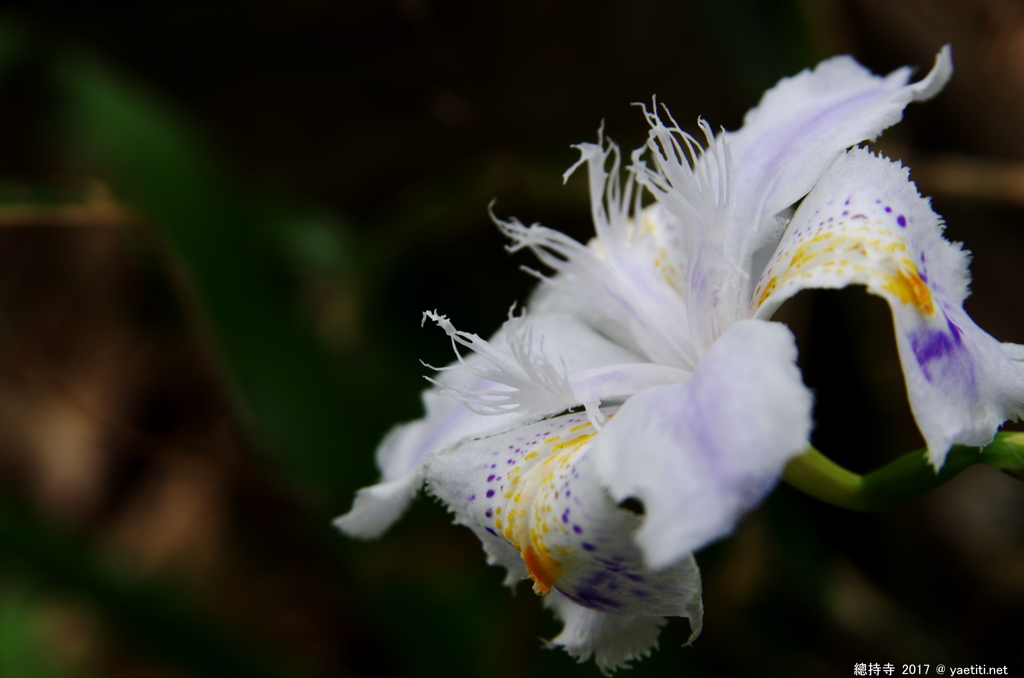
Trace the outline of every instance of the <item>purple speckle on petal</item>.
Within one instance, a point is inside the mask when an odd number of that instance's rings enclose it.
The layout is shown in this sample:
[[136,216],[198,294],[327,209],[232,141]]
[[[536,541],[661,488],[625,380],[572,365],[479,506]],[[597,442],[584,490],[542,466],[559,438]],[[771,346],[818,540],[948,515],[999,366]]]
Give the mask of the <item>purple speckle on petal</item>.
[[582,534],[582,528],[578,525],[573,525],[573,531],[578,534]]
[[582,548],[587,551],[593,551],[597,548],[594,545],[587,542],[582,542],[581,545]]
[[568,523],[568,518],[570,510],[567,507],[563,513],[561,517],[563,523]]
[[892,211],[892,210],[891,206],[886,206],[885,208],[885,212],[887,213],[891,213]]
[[469,501],[473,501],[476,499],[476,495],[474,494],[469,496]]
[[905,228],[907,224],[907,223],[906,219],[904,215],[899,215],[897,219],[897,223],[901,228]]
[[496,537],[499,535],[491,528],[489,527],[486,528],[487,533],[488,532],[492,535]]
[[485,517],[490,518],[493,516],[493,513],[491,509],[487,509],[487,510],[485,513]]
[[493,489],[489,489],[486,493],[486,497],[489,498],[493,497],[495,493],[495,491]]

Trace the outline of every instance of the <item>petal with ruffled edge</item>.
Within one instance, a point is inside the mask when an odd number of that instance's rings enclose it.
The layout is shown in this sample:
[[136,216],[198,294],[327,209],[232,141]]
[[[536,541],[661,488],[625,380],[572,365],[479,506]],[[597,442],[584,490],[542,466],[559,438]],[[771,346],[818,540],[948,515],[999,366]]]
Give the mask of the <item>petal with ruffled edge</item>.
[[899,121],[906,106],[913,101],[923,101],[935,96],[945,85],[953,73],[949,45],[937,54],[933,69],[919,82],[906,84],[913,70],[905,66],[884,77],[874,75],[849,56],[836,57],[820,63],[816,68],[782,80],[763,96],[757,107],[749,111],[740,130],[725,135],[733,160],[732,193],[737,197],[729,248],[743,258],[778,237],[782,229],[775,226],[775,216],[808,193],[821,174],[843,150],[863,141],[875,139],[883,130]]
[[1017,352],[1015,345],[1003,345],[979,328],[961,307],[968,294],[968,254],[942,236],[944,224],[909,179],[907,169],[858,147],[837,159],[799,208],[757,285],[751,305],[758,317],[769,318],[783,301],[806,288],[838,288],[857,283],[889,302],[893,315],[899,352],[907,384],[911,407],[928,447],[931,463],[940,468],[951,444],[983,445],[990,442],[999,425],[1024,413],[1024,373],[1012,358]]
[[[647,617],[690,616],[694,633],[700,630],[700,576],[691,555],[686,553],[655,571],[647,567],[633,537],[642,520],[634,511],[618,506],[604,489],[589,454],[592,444],[615,425],[615,408],[605,408],[608,424],[599,432],[583,414],[567,414],[484,439],[470,441],[428,458],[424,469],[429,491],[443,500],[456,515],[456,522],[472,527],[493,559],[507,566],[512,574],[525,568],[539,594],[559,592],[576,605],[601,614]],[[566,614],[568,638],[573,636],[576,655],[580,655],[603,634],[612,634],[612,627],[592,620],[593,638],[581,640],[583,618]],[[650,647],[636,648],[634,642],[620,645],[631,650],[627,655],[615,657],[618,664]],[[516,563],[506,561],[509,544],[521,557]]]
[[[627,668],[630,660],[646,657],[657,647],[658,636],[667,619],[662,617],[620,615],[594,611],[580,606],[556,589],[544,599],[545,606],[552,610],[565,623],[562,631],[549,642],[550,646],[560,647],[581,662],[586,662],[592,655],[600,670],[607,675],[610,671],[620,668]],[[689,614],[691,625],[698,628],[703,614],[697,590],[694,609]],[[696,564],[692,563],[696,575]],[[692,632],[691,641],[696,638]]]
[[[689,374],[644,363],[640,357],[608,340],[578,320],[566,314],[540,314],[510,319],[489,341],[457,331],[446,322],[454,341],[461,338],[467,346],[481,350],[442,370],[436,381],[438,387],[423,392],[425,418],[393,428],[377,449],[377,463],[382,473],[382,482],[358,491],[352,510],[334,521],[336,526],[349,535],[362,538],[376,538],[404,512],[422,482],[421,464],[428,455],[472,438],[493,434],[578,405],[595,404],[614,396],[623,398],[652,384],[683,379]],[[472,400],[484,393],[492,408],[478,407],[474,413],[457,397]],[[500,380],[515,377],[517,389]],[[499,409],[511,401],[513,409]],[[564,384],[558,383],[561,376],[567,377]]]
[[[651,128],[647,145],[651,166],[640,153],[633,154],[633,175],[675,219],[663,220],[676,225],[676,240],[684,246],[667,250],[672,269],[686,272],[679,296],[686,300],[687,314],[675,322],[687,324],[688,344],[701,354],[732,324],[745,316],[751,290],[764,262],[760,251],[776,243],[787,224],[781,213],[807,193],[834,158],[854,143],[873,138],[902,117],[902,111],[911,101],[926,99],[938,92],[949,78],[952,68],[948,47],[939,52],[934,69],[920,82],[907,85],[911,69],[903,68],[885,77],[876,76],[849,57],[839,57],[821,63],[815,69],[780,81],[746,117],[744,126],[738,132],[725,132],[715,137],[708,123],[698,120],[706,144],[682,130],[665,108],[666,124],[656,108],[643,112]],[[591,162],[592,186],[596,169]]]
[[598,438],[592,451],[602,479],[616,501],[640,500],[646,513],[636,536],[648,566],[656,570],[732,531],[742,514],[760,502],[778,479],[786,462],[806,448],[811,427],[812,399],[795,364],[796,348],[791,332],[782,324],[746,319],[732,326],[710,349],[688,382],[644,390],[626,402]]

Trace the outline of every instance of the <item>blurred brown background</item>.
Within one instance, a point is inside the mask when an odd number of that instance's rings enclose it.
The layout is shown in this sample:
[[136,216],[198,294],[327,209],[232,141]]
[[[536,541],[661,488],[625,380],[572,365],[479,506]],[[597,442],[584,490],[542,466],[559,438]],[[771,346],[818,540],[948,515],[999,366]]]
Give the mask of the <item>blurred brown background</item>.
[[[735,129],[766,87],[833,54],[850,53],[878,73],[911,63],[925,73],[941,44],[952,43],[956,75],[940,98],[917,106],[876,146],[912,166],[912,176],[948,222],[948,235],[975,252],[969,313],[998,339],[1024,343],[1024,283],[1024,4],[1009,0],[778,0],[535,2],[181,2],[7,3],[0,15],[0,676],[417,676],[596,675],[597,668],[540,648],[559,629],[526,587],[510,596],[468,531],[451,528],[442,508],[425,499],[380,543],[352,543],[333,533],[328,521],[348,509],[354,489],[373,482],[372,449],[390,425],[417,416],[422,365],[450,359],[448,341],[418,324],[421,311],[436,308],[470,331],[489,334],[532,286],[486,216],[491,198],[499,215],[537,220],[584,240],[590,232],[585,182],[576,176],[563,188],[560,175],[576,158],[569,144],[593,139],[599,124],[627,149],[641,144],[646,127],[632,103],[657,95],[679,120]],[[698,556],[705,575],[706,628],[696,647],[682,649],[686,622],[669,624],[656,655],[635,667],[636,675],[849,676],[855,662],[1009,665],[1011,674],[1024,668],[1024,485],[990,469],[976,468],[934,493],[881,515],[858,515],[819,504],[784,487],[733,536]],[[800,342],[805,377],[818,396],[816,444],[833,458],[862,473],[922,444],[909,415],[886,308],[858,290],[801,295],[783,311]]]

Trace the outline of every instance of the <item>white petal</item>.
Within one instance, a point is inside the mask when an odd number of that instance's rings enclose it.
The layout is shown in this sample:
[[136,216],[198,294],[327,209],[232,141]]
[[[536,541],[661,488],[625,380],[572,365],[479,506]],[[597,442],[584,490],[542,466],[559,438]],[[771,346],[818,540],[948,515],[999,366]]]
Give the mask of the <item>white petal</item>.
[[[465,401],[473,412],[483,415],[501,414],[513,412],[535,419],[582,406],[594,415],[602,402],[625,399],[634,393],[650,386],[681,381],[689,376],[689,371],[642,362],[642,358],[610,341],[570,314],[548,314],[510,318],[503,327],[504,347],[500,347],[473,334],[457,330],[447,318],[428,312],[424,316],[437,322],[452,339],[461,365],[445,369],[467,372],[496,386],[486,389],[442,388],[440,393]],[[477,361],[470,363],[465,361],[458,349],[458,344],[473,349]]]
[[[489,417],[480,416],[468,410],[463,402],[440,394],[441,389],[488,390],[501,386],[481,378],[466,370],[447,370],[437,379],[441,386],[423,391],[422,398],[426,415],[421,419],[394,427],[381,442],[376,452],[376,462],[382,476],[381,482],[359,490],[350,511],[334,520],[334,525],[349,536],[367,539],[378,537],[394,523],[406,509],[422,483],[422,462],[430,454],[468,439],[507,429],[526,420],[529,416],[515,412]],[[499,330],[491,340],[495,346],[506,346],[503,331]],[[477,367],[485,361],[481,356],[470,355],[466,362]]]
[[[560,634],[550,641],[550,645],[562,647],[581,662],[586,662],[592,655],[601,672],[606,674],[618,668],[628,668],[629,661],[646,657],[656,647],[661,628],[667,620],[661,617],[626,616],[594,611],[580,606],[556,590],[545,599],[545,606],[553,610],[564,623],[564,627]],[[690,619],[698,629],[702,613],[698,599],[697,606],[690,614]],[[693,630],[691,640],[695,638],[699,631]]]
[[627,176],[624,185],[619,173],[618,148],[609,142],[605,147],[599,144],[580,144],[581,163],[586,163],[590,180],[592,210],[597,237],[586,247],[556,231],[535,225],[527,227],[515,220],[496,223],[513,241],[510,250],[530,248],[541,262],[553,269],[558,275],[543,279],[542,296],[531,300],[531,309],[572,313],[620,344],[643,356],[647,361],[690,370],[700,357],[688,328],[687,311],[679,284],[681,271],[674,267],[679,257],[672,251],[680,246],[677,220],[662,210],[646,210],[639,214],[633,175]]
[[938,53],[933,70],[919,82],[907,85],[912,70],[904,67],[884,77],[876,76],[846,55],[822,62],[814,69],[783,80],[765,94],[757,107],[749,111],[740,130],[726,135],[733,159],[732,191],[737,198],[734,216],[735,232],[730,233],[731,249],[746,257],[779,235],[774,226],[774,215],[797,201],[810,190],[819,176],[843,150],[863,141],[875,139],[883,130],[899,121],[907,104],[932,97],[945,85],[952,73],[950,50],[947,45]]
[[685,272],[680,295],[686,300],[689,343],[702,355],[729,326],[746,315],[745,303],[750,282],[745,260],[737,257],[725,247],[732,223],[736,199],[732,193],[732,161],[724,137],[715,138],[709,125],[703,120],[699,121],[707,143],[706,148],[679,127],[667,112],[671,125],[667,127],[656,111],[648,111],[644,106],[644,113],[651,128],[647,145],[655,167],[648,167],[639,153],[635,154],[632,170],[638,180],[658,201],[657,206],[670,215],[669,224],[675,222],[679,246],[668,250],[673,268]]
[[[624,398],[647,386],[685,379],[689,373],[639,362],[641,358],[608,340],[578,320],[566,314],[542,314],[509,320],[489,341],[463,333],[467,343],[483,353],[470,353],[465,360],[441,371],[437,387],[424,392],[425,418],[393,428],[377,449],[377,463],[382,473],[382,482],[359,491],[352,509],[334,522],[337,527],[353,537],[372,538],[379,536],[404,512],[422,482],[421,464],[431,453],[451,447],[467,439],[485,436],[579,405],[591,405],[594,411],[603,399]],[[503,403],[499,398],[518,397],[522,405],[503,412],[492,411],[486,416],[467,409],[466,403],[443,394],[491,394],[492,402]],[[532,381],[528,373],[552,369],[554,364],[565,370],[567,392],[557,393],[556,384]],[[517,328],[528,321],[530,330],[525,345],[517,345]],[[511,375],[522,391],[516,392],[502,379]]]
[[[568,414],[479,440],[470,441],[430,457],[424,469],[429,490],[444,501],[456,515],[456,522],[472,526],[493,554],[501,543],[510,544],[523,558],[517,569],[525,565],[537,593],[546,594],[557,589],[580,605],[596,611],[622,615],[657,616],[686,616],[699,607],[699,574],[689,554],[682,554],[672,563],[656,571],[646,567],[633,536],[642,519],[631,511],[618,506],[604,489],[588,455],[593,440],[602,436],[582,414]],[[605,430],[614,423],[615,409],[604,410],[611,420]]]
[[358,490],[352,508],[347,512],[333,521],[334,526],[349,536],[364,539],[370,539],[378,537],[400,518],[407,508],[422,482],[422,476],[417,472],[412,472],[394,481],[378,483]]
[[[377,449],[377,464],[382,474],[381,482],[358,491],[353,505],[349,512],[335,519],[334,525],[343,532],[354,537],[366,539],[376,538],[389,528],[404,512],[422,483],[421,465],[424,458],[438,449],[443,449],[468,438],[506,428],[521,420],[521,416],[515,413],[494,417],[482,417],[467,410],[463,403],[440,395],[433,389],[422,394],[427,416],[422,419],[392,428]],[[480,389],[495,385],[478,379],[474,385]]]
[[646,515],[636,537],[649,567],[656,570],[732,531],[741,515],[760,501],[777,480],[786,461],[806,448],[811,424],[811,395],[803,384],[795,364],[796,350],[791,333],[783,325],[748,319],[731,327],[713,346],[698,367],[692,379],[685,383],[648,389],[629,399],[597,438],[593,451],[601,476],[617,502],[636,497],[644,504]]
[[951,444],[983,445],[990,442],[999,424],[1024,412],[1024,382],[1015,345],[1002,345],[982,330],[966,314],[961,306],[968,293],[967,252],[944,239],[942,222],[908,177],[908,171],[897,164],[858,148],[838,158],[798,210],[760,280],[751,303],[758,317],[769,317],[784,300],[805,288],[837,288],[852,284],[866,285],[869,292],[886,298],[891,308],[912,410],[928,446],[932,463],[940,467]]

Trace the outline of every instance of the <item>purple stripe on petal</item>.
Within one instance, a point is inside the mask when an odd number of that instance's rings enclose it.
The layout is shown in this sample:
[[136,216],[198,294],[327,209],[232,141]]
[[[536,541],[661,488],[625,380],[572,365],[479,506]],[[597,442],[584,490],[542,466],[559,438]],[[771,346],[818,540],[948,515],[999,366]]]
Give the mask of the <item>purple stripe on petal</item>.
[[925,377],[931,384],[933,377],[928,365],[932,362],[948,356],[957,349],[957,343],[951,337],[941,330],[925,330],[911,336],[911,347],[916,358],[921,367]]
[[616,611],[623,606],[620,602],[605,595],[595,588],[583,586],[576,590],[576,600],[585,607],[597,610]]
[[953,339],[957,346],[962,346],[962,340],[963,332],[960,327],[947,318],[947,324],[951,331]]

